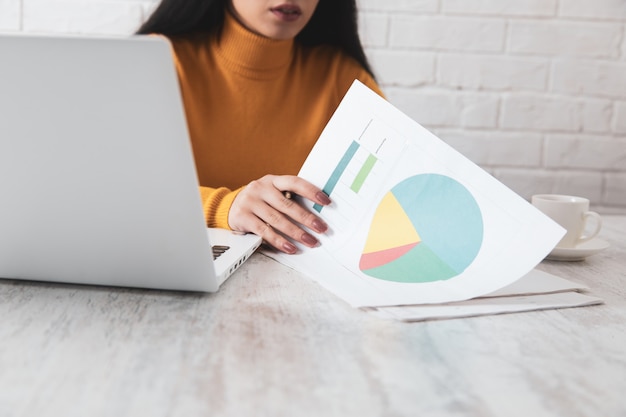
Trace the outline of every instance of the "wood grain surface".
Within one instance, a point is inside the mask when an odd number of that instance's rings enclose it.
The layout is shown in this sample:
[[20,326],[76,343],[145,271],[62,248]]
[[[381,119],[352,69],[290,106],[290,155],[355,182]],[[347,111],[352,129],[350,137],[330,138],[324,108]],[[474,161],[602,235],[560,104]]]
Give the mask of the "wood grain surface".
[[0,280],[0,416],[156,416],[481,416],[568,416],[626,417],[626,216],[605,216],[601,238],[611,243],[610,248],[581,262],[543,261],[539,269],[590,285],[590,294],[604,298],[606,305],[408,324],[378,319],[348,305],[312,281],[262,255],[256,254],[215,294],[197,294]]

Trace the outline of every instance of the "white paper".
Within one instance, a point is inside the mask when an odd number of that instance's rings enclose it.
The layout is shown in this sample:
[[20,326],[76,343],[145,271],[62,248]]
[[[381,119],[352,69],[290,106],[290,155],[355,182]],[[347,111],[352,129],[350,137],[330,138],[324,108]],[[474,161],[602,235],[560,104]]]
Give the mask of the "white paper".
[[367,308],[365,309],[378,317],[403,321],[420,321],[469,317],[549,309],[588,306],[604,303],[601,299],[576,292],[571,291],[557,293],[476,299],[447,304],[412,306]]
[[331,226],[329,232],[321,238],[321,246],[314,249],[301,248],[299,255],[269,254],[281,262],[309,276],[355,307],[443,303],[470,299],[493,292],[512,283],[532,270],[553,248],[565,232],[561,227],[505,186],[356,80],[330,121],[298,174],[326,191],[333,202],[331,206],[321,207],[303,201]]
[[544,294],[571,291],[584,291],[590,288],[582,283],[576,283],[554,275],[537,269],[534,269],[518,280],[494,292],[486,294],[479,298],[492,297],[503,297],[515,295],[525,295]]

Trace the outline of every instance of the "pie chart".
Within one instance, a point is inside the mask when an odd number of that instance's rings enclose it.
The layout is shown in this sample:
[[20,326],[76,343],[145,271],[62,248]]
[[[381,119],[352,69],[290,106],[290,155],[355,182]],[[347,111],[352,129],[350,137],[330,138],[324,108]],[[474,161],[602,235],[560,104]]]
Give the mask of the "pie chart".
[[420,174],[405,179],[384,195],[377,208],[373,217],[359,263],[359,269],[368,276],[382,280],[406,283],[422,283],[446,280],[458,276],[473,262],[480,250],[483,239],[483,220],[480,208],[470,191],[453,178],[438,174]]

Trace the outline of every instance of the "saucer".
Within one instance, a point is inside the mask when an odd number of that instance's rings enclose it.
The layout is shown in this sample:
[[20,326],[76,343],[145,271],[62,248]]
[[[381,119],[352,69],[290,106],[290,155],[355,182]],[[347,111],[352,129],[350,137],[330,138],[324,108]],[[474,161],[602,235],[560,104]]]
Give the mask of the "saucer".
[[608,242],[598,238],[593,239],[583,243],[573,248],[556,248],[545,258],[549,260],[564,261],[580,261],[590,256],[600,252],[606,249],[610,246]]

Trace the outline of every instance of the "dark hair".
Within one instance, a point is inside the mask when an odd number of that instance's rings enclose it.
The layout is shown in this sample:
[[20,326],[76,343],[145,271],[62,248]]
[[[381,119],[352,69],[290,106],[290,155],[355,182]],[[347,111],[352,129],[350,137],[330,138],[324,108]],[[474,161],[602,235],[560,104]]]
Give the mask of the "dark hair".
[[[354,59],[367,71],[374,76],[365,54],[358,33],[356,0],[319,0],[318,5],[311,19],[305,27],[296,37],[296,41],[302,45],[306,46],[329,45],[337,47]],[[160,34],[170,37],[190,35],[199,33],[220,34],[224,23],[224,14],[228,4],[228,0],[162,0],[150,17],[138,30],[136,34]]]

